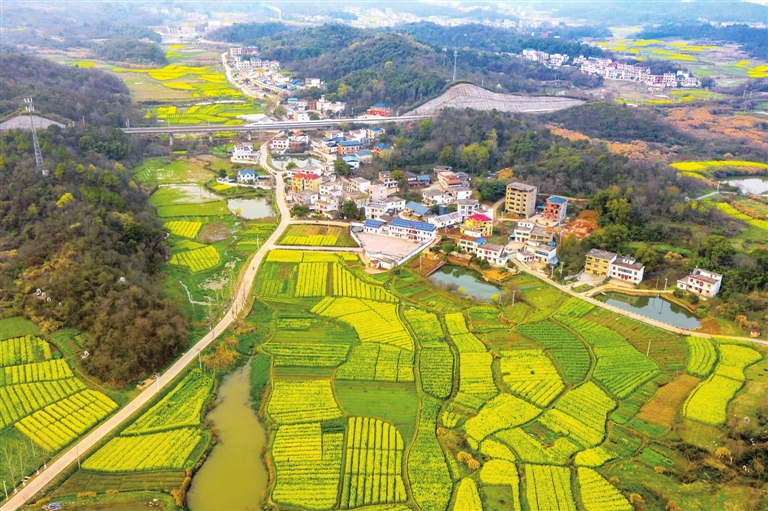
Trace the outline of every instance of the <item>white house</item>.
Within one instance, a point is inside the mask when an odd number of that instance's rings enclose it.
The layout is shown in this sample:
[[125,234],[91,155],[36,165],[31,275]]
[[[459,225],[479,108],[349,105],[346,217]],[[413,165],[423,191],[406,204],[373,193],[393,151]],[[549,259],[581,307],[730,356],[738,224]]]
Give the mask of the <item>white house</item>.
[[504,246],[486,243],[484,243],[477,246],[475,250],[475,255],[479,258],[487,261],[491,264],[497,266],[502,266],[508,263],[508,257]]
[[388,224],[388,232],[389,236],[406,239],[421,243],[426,243],[434,241],[436,234],[436,228],[434,225],[424,222],[406,220],[399,218],[395,218]]
[[442,215],[433,216],[427,217],[428,222],[436,226],[438,229],[443,228],[452,227],[461,224],[465,218],[458,212],[453,212]]
[[250,169],[244,169],[238,171],[237,176],[237,181],[245,183],[248,182],[255,182],[257,179],[257,171]]
[[360,177],[354,177],[349,179],[349,191],[351,191],[363,193],[367,193],[368,189],[371,185],[371,181],[367,179]]
[[390,210],[389,206],[380,202],[371,202],[365,205],[365,218],[373,220],[379,220],[383,215],[388,214]]
[[253,143],[239,143],[235,145],[232,158],[234,160],[253,159],[257,159],[259,155],[259,152],[253,150]]
[[677,288],[689,292],[695,293],[705,298],[710,298],[716,296],[721,286],[723,275],[703,269],[697,267],[691,274],[677,281]]
[[630,282],[634,284],[638,284],[643,281],[644,270],[644,266],[636,261],[636,259],[628,255],[626,256],[619,256],[609,265],[609,277]]
[[448,193],[438,189],[434,188],[429,188],[422,191],[423,204],[434,205],[447,204],[452,202],[453,198]]
[[274,137],[270,142],[269,146],[271,151],[286,151],[289,145],[289,141],[288,137]]
[[310,121],[310,113],[305,111],[300,111],[296,113],[296,120],[299,122],[306,122]]
[[453,186],[446,191],[452,196],[454,201],[471,199],[470,198],[472,192],[472,189],[468,187],[462,186]]
[[532,232],[535,226],[534,222],[524,222],[520,221],[522,222],[518,222],[513,232],[514,238],[515,241],[525,243],[529,240]]
[[380,171],[378,175],[379,179],[383,184],[387,188],[398,188],[398,180],[391,178],[391,173],[388,171]]
[[404,211],[406,204],[404,199],[400,197],[396,196],[388,196],[381,201],[396,212]]
[[456,201],[457,205],[457,211],[461,216],[465,218],[474,214],[479,211],[479,201],[475,199],[460,199]]
[[367,192],[372,202],[382,202],[387,196],[387,188],[380,184],[373,184],[367,188]]

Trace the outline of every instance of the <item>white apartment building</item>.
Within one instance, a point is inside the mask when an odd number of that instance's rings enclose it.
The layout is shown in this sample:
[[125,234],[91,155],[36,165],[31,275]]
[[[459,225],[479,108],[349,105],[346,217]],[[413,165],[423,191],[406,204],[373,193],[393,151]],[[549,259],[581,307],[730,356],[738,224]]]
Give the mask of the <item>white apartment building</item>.
[[610,263],[608,277],[630,282],[634,284],[638,284],[643,281],[644,270],[644,266],[636,261],[636,259],[628,255],[621,257],[617,257],[614,261]]

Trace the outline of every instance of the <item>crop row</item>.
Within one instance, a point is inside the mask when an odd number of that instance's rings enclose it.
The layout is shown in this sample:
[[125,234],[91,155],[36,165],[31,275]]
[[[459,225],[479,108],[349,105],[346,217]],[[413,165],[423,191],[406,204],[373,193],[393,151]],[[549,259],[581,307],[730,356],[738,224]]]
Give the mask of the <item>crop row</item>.
[[582,504],[586,511],[633,511],[635,508],[617,489],[598,473],[594,470],[589,468],[578,468],[577,472]]
[[367,505],[386,503],[404,502],[407,498],[402,477],[402,464],[403,442],[402,437],[395,427],[389,423],[378,419],[351,417],[348,422],[345,469],[342,484],[341,507],[352,508]]
[[501,394],[485,404],[477,415],[471,418],[463,425],[467,434],[478,442],[497,431],[518,426],[531,420],[541,413],[541,409],[523,400],[509,394]]
[[487,351],[486,346],[473,334],[468,331],[463,314],[459,313],[445,314],[446,326],[453,342],[456,346],[460,353],[483,353]]
[[483,505],[475,481],[470,478],[463,478],[459,483],[457,487],[456,497],[453,511],[483,511]]
[[755,350],[748,347],[729,344],[719,344],[720,359],[713,374],[744,382],[746,378],[744,372],[748,366],[762,359],[762,356]]
[[73,374],[65,360],[59,359],[22,365],[8,366],[0,369],[0,385],[9,385],[42,381],[65,379],[73,377]]
[[122,434],[139,434],[153,432],[183,426],[190,426],[199,424],[203,405],[213,387],[213,380],[197,369],[192,371],[170,392],[126,429]]
[[586,320],[560,316],[560,320],[575,331],[591,345],[597,357],[597,362],[593,375],[596,380],[604,384],[608,390],[618,397],[623,398],[629,395],[639,386],[659,374],[659,369],[655,362],[641,353],[625,338],[614,331],[603,326]]
[[338,236],[327,234],[325,235],[309,235],[305,236],[301,235],[287,235],[280,240],[281,244],[287,245],[304,246],[335,246],[338,240]]
[[436,432],[437,417],[441,407],[441,402],[428,396],[423,396],[421,402],[421,412],[419,416],[418,432],[409,452],[407,463],[411,491],[414,499],[422,511],[444,511],[451,497],[452,485],[451,475],[447,466],[444,453],[437,439]]
[[603,446],[597,446],[578,453],[575,457],[574,460],[576,466],[589,467],[598,467],[617,457],[617,454],[609,450]]
[[48,406],[22,419],[16,423],[16,428],[36,444],[48,452],[53,453],[66,445],[105,418],[117,408],[117,404],[101,393],[91,390],[85,390]]
[[687,368],[688,372],[693,375],[703,377],[708,376],[717,360],[717,352],[712,342],[706,338],[689,336],[686,339],[689,350],[689,358]]
[[471,322],[475,331],[480,331],[485,332],[495,330],[506,330],[510,327],[499,320],[499,311],[496,307],[489,305],[478,305],[470,308],[468,312],[470,322]]
[[202,248],[187,251],[174,254],[169,261],[170,264],[189,268],[194,273],[215,267],[220,263],[221,258],[218,252],[214,247],[209,245]]
[[527,400],[536,405],[544,407],[551,403],[564,389],[564,385],[556,369],[548,357],[540,350],[517,350],[513,351],[501,351],[502,357],[500,366],[502,378],[508,389],[513,393]]
[[324,420],[340,418],[341,414],[334,398],[330,380],[320,379],[316,380],[275,380],[273,384],[273,391],[269,400],[268,413],[271,418],[279,424],[290,424],[308,422],[315,422]]
[[164,224],[164,228],[168,230],[172,234],[192,239],[196,238],[198,233],[202,226],[202,222],[194,221],[172,221]]
[[519,477],[517,469],[514,463],[506,460],[490,460],[484,464],[479,474],[480,480],[484,485],[496,485],[509,486],[512,494],[512,502],[508,503],[508,509],[515,511],[521,511],[520,497],[519,492]]
[[414,332],[418,340],[422,347],[431,346],[445,346],[445,335],[438,319],[435,314],[418,309],[408,308],[404,310],[404,315]]
[[333,264],[333,292],[334,296],[341,296],[396,303],[397,299],[382,287],[369,284],[362,281],[345,269],[339,264]]
[[517,459],[513,451],[506,445],[492,438],[486,438],[481,444],[479,450],[481,454],[489,458],[499,460],[504,460],[513,462]]
[[414,349],[413,341],[398,317],[396,304],[349,298],[332,298],[326,297],[312,309],[312,313],[328,317],[337,318],[351,325],[356,331],[361,343],[374,342],[392,345],[410,351]]
[[519,325],[517,331],[531,339],[550,352],[562,371],[567,383],[576,384],[585,378],[590,368],[591,360],[589,352],[582,342],[565,329],[549,321],[545,321],[540,323]]
[[203,438],[203,432],[197,428],[181,428],[158,433],[135,436],[119,436],[112,439],[82,464],[83,469],[105,472],[128,472],[186,468],[194,460],[187,460]]
[[355,346],[348,361],[339,368],[336,374],[336,379],[342,380],[380,381],[399,382],[414,382],[413,365],[414,352],[391,346],[369,343]]
[[309,367],[336,367],[345,362],[349,350],[349,346],[343,344],[295,343],[271,342],[263,346],[264,351],[274,356],[276,366]]
[[331,509],[336,505],[341,472],[344,432],[323,432],[319,422],[305,424],[285,425],[278,427],[271,450],[271,457],[275,464],[276,482],[271,497],[276,503],[313,510]]
[[567,393],[558,401],[554,408],[542,417],[542,422],[554,430],[566,435],[569,435],[584,447],[588,447],[599,444],[604,436],[607,415],[615,407],[615,403],[596,385],[591,381]]
[[0,429],[13,423],[21,418],[68,396],[85,389],[85,385],[77,377],[67,379],[0,387]]
[[438,398],[445,398],[449,396],[452,390],[454,365],[453,354],[451,350],[446,344],[442,346],[430,346],[422,349],[419,356],[419,368],[421,379],[422,387],[424,391]]
[[27,336],[8,339],[0,342],[0,366],[9,366],[43,361],[51,358],[50,344],[39,338],[28,335]]
[[720,425],[725,422],[727,405],[742,386],[743,382],[714,374],[695,388],[684,404],[683,409],[683,415],[687,418],[710,425]]
[[526,493],[528,504],[531,511],[575,511],[576,509],[571,490],[571,476],[569,468],[543,465],[525,465]]
[[320,297],[326,295],[327,287],[328,267],[327,263],[303,263],[299,264],[295,295],[297,297]]
[[492,354],[485,352],[483,353],[460,353],[459,358],[459,393],[456,398],[456,402],[475,409],[479,408],[484,402],[493,397],[499,392],[493,379],[492,366]]
[[557,314],[563,316],[567,316],[581,318],[593,310],[595,306],[581,299],[574,297],[570,297],[563,305],[560,309]]

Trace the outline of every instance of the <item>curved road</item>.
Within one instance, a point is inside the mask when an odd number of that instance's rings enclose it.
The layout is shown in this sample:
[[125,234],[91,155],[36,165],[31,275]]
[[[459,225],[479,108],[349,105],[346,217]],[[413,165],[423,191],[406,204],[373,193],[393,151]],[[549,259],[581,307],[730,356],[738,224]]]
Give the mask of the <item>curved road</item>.
[[[254,255],[248,267],[241,278],[239,289],[236,293],[232,307],[218,324],[162,374],[157,381],[148,387],[123,408],[61,455],[37,476],[29,480],[26,486],[1,507],[0,511],[13,511],[19,508],[51,482],[70,465],[77,462],[80,453],[85,453],[113,431],[142,407],[152,400],[158,392],[172,381],[189,365],[194,362],[199,352],[208,346],[232,324],[237,316],[245,307],[251,287],[259,266],[268,252],[273,249],[277,240],[289,224],[290,214],[285,202],[285,195],[283,178],[279,173],[273,172],[276,178],[276,197],[281,215],[280,223],[274,232]],[[267,151],[266,144],[262,149],[262,154]],[[264,168],[269,170],[264,157]]]

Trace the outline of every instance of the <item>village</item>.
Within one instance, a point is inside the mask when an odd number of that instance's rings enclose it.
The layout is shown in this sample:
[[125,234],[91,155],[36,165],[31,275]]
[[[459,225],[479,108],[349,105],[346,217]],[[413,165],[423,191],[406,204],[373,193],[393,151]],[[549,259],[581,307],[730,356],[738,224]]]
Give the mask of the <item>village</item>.
[[[441,265],[434,263],[440,253],[448,253],[452,258],[482,269],[496,268],[502,272],[523,268],[553,277],[558,264],[557,249],[564,235],[588,236],[591,229],[569,212],[569,201],[583,205],[583,200],[554,195],[540,196],[536,186],[512,180],[507,184],[504,198],[494,204],[485,204],[473,196],[473,177],[447,166],[434,165],[430,172],[420,174],[404,171],[378,171],[373,179],[356,174],[377,158],[387,158],[393,148],[379,141],[387,131],[379,125],[345,131],[329,129],[314,137],[304,131],[280,132],[268,140],[261,148],[248,141],[235,144],[231,157],[233,162],[258,164],[273,158],[273,162],[292,154],[310,155],[301,166],[288,164],[281,170],[286,183],[286,202],[294,217],[314,219],[318,222],[348,218],[352,238],[361,246],[371,266],[383,270],[392,269],[420,256],[432,261],[429,272],[437,270]],[[645,267],[631,256],[593,249],[587,253],[584,269],[571,279],[571,285],[594,287],[609,283],[633,289],[643,282]],[[676,289],[707,299],[718,294],[723,275],[697,268],[676,283]],[[236,184],[258,186],[270,177],[253,169],[241,169],[236,174]]]

